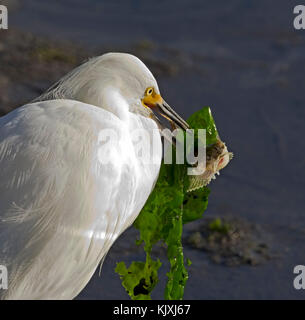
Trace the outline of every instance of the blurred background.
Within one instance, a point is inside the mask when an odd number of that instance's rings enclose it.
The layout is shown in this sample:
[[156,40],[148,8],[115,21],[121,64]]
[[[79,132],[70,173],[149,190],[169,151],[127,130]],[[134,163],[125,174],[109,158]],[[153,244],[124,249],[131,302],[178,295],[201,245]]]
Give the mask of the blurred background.
[[[193,261],[189,269],[189,279],[185,292],[185,299],[305,299],[305,291],[293,289],[293,267],[305,263],[305,128],[305,30],[296,31],[293,27],[293,8],[301,1],[288,0],[230,0],[207,1],[203,0],[156,0],[152,1],[134,0],[62,0],[58,1],[34,0],[0,0],[0,4],[7,4],[9,12],[9,30],[0,30],[0,110],[1,116],[36,97],[63,75],[89,57],[112,51],[130,52],[142,59],[153,72],[165,99],[185,118],[204,106],[210,106],[221,136],[235,156],[232,162],[210,186],[211,192],[208,208],[201,221],[185,225],[184,240],[185,255]],[[134,245],[138,232],[131,227],[118,240],[108,254],[100,276],[96,273],[77,299],[129,299],[114,271],[116,262],[123,261],[127,263],[145,258],[142,248]],[[152,296],[161,300],[168,266],[165,262],[161,269],[161,280]],[[218,218],[220,225],[228,227],[233,233],[211,229],[211,222]],[[166,250],[160,246],[155,249],[154,254],[166,262]]]

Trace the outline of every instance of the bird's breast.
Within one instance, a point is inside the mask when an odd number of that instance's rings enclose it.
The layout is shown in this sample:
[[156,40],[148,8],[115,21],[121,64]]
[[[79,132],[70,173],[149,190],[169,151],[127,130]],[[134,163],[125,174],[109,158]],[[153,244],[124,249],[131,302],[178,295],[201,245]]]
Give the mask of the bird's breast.
[[[96,212],[95,226],[97,240],[103,249],[103,255],[109,249],[111,245],[124,230],[132,224],[140,212],[148,198],[158,177],[162,155],[162,145],[159,131],[157,125],[153,120],[140,116],[131,114],[128,124],[121,122],[120,125],[112,123],[111,126],[104,126],[100,129],[100,133],[94,148],[92,171],[92,176],[94,188],[94,204]],[[104,240],[99,236],[104,234]]]

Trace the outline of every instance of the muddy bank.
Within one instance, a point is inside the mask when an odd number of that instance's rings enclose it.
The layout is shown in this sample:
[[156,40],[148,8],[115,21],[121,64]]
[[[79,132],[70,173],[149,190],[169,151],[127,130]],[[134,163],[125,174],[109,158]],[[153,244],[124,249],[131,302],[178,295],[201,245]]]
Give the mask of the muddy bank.
[[22,32],[11,29],[0,33],[0,64],[1,68],[0,79],[0,114],[3,115],[17,107],[27,103],[39,95],[62,76],[87,57],[89,53],[72,45],[65,45],[34,36],[29,33]]
[[236,217],[226,217],[222,218],[218,217],[213,219],[209,218],[203,219],[201,223],[185,237],[184,243],[192,248],[205,252],[214,263],[231,267],[235,267],[243,265],[257,266],[266,263],[271,259],[276,257],[271,248],[272,242],[268,238],[267,233],[261,226]]

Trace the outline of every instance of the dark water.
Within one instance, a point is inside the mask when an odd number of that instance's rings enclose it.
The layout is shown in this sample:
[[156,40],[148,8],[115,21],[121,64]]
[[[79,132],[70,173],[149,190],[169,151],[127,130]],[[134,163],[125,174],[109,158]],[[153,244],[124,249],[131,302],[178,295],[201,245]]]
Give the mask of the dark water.
[[[305,298],[305,292],[294,290],[293,285],[293,266],[305,263],[304,243],[305,239],[305,151],[304,133],[305,113],[305,31],[294,31],[293,26],[293,11],[294,1],[280,0],[259,0],[252,2],[243,0],[221,1],[180,0],[176,1],[158,0],[148,2],[139,0],[99,1],[62,0],[55,1],[29,0],[22,2],[18,10],[9,17],[11,25],[39,34],[92,46],[98,46],[106,44],[125,45],[147,39],[159,46],[177,49],[181,57],[181,69],[188,70],[171,77],[161,77],[158,81],[164,96],[181,113],[187,116],[205,104],[211,107],[222,138],[235,154],[234,160],[223,172],[218,180],[211,185],[212,192],[208,209],[208,215],[235,215],[261,225],[271,238],[274,246],[280,257],[261,266],[255,267],[246,266],[231,268],[211,263],[203,253],[186,248],[187,255],[193,261],[185,298],[202,299],[252,299]],[[113,271],[116,261],[121,260],[131,261],[139,258],[139,251],[131,252],[135,231],[131,228],[116,243],[106,259],[101,278],[96,275],[80,295],[80,299],[93,298],[128,298]],[[155,297],[162,297],[161,289],[157,289]]]

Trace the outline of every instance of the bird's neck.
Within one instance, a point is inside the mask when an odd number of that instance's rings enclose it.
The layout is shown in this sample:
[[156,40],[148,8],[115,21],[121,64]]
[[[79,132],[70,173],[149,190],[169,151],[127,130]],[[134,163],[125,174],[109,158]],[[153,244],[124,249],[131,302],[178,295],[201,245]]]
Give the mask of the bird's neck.
[[110,87],[106,87],[101,90],[89,90],[91,91],[85,90],[85,92],[78,92],[75,99],[88,104],[94,105],[107,111],[118,117],[121,121],[128,121],[129,113],[129,106],[126,100],[122,96],[115,88]]

